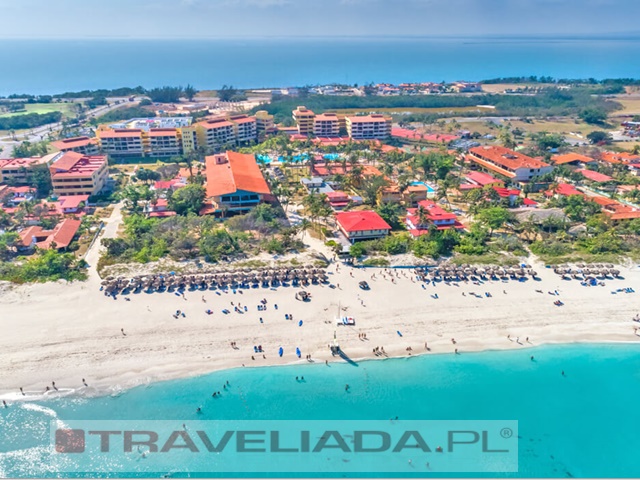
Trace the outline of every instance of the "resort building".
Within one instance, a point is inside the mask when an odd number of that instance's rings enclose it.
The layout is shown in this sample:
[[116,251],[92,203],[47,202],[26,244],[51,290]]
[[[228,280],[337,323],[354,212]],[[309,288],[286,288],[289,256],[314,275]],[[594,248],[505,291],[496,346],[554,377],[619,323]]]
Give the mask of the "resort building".
[[425,183],[415,182],[407,187],[402,193],[402,199],[405,205],[413,206],[417,204],[418,202],[426,200],[429,196],[430,191],[428,186]]
[[352,244],[357,240],[365,240],[378,238],[382,238],[388,235],[391,230],[391,228],[384,219],[382,219],[375,211],[351,211],[337,213],[335,217],[340,233],[341,231]]
[[328,202],[334,211],[344,210],[343,209],[348,206],[351,201],[350,197],[343,191],[333,191],[326,193]]
[[7,185],[0,184],[0,205],[5,204],[10,208],[14,208],[20,205],[22,202],[35,200],[36,196],[36,191],[34,188],[27,186],[12,187]]
[[419,201],[417,208],[413,208],[407,209],[407,215],[405,221],[412,236],[417,237],[428,233],[430,229],[445,230],[453,228],[456,229],[464,229],[464,227],[458,220],[456,215],[443,209],[434,202],[429,200]]
[[31,226],[19,232],[20,240],[19,250],[25,251],[29,251],[36,248],[47,249],[54,248],[58,250],[66,249],[70,244],[75,236],[81,224],[81,220],[66,218],[59,223],[51,230],[45,230],[40,226]]
[[596,171],[586,169],[582,169],[577,171],[588,180],[598,183],[602,183],[609,182],[614,180],[613,178],[607,175],[600,173]]
[[265,134],[272,133],[276,131],[274,120],[274,116],[270,114],[266,110],[262,110],[255,113],[256,122],[257,134]]
[[265,200],[271,193],[254,156],[249,154],[241,154],[227,150],[227,154],[219,154],[206,157],[206,167],[205,171],[206,183],[206,198],[205,205],[200,214],[244,213]]
[[293,118],[296,123],[298,134],[306,136],[310,135],[314,133],[314,122],[315,116],[314,112],[310,110],[303,106],[298,106],[292,113]]
[[105,187],[108,179],[108,164],[106,156],[87,156],[74,152],[68,152],[61,155],[49,168],[50,171],[54,194],[59,195],[95,195],[102,191]]
[[486,173],[478,171],[472,171],[465,175],[465,180],[470,184],[480,188],[483,188],[487,186],[504,187],[504,182]]
[[90,138],[85,136],[79,137],[69,138],[52,142],[51,145],[58,150],[62,152],[66,152],[71,151],[85,155],[98,155],[101,147],[97,138]]
[[467,159],[475,166],[503,176],[515,182],[528,182],[534,177],[543,175],[552,171],[553,167],[546,163],[506,148],[499,146],[481,146],[470,149]]
[[49,164],[63,154],[55,153],[40,157],[19,158],[9,159],[0,159],[0,183],[7,183],[13,185],[24,185],[29,182],[34,170],[40,167],[47,168]]
[[326,113],[315,116],[313,131],[314,135],[318,137],[338,137],[340,132],[340,123],[338,115],[334,113]]
[[552,156],[551,160],[555,166],[563,165],[578,166],[583,168],[588,164],[592,164],[597,162],[593,158],[583,155],[576,153],[569,153],[565,154]]
[[381,114],[372,114],[364,116],[346,116],[346,129],[350,138],[354,140],[386,140],[391,134],[392,121],[391,117],[385,116]]
[[180,130],[175,128],[153,128],[148,131],[143,133],[143,149],[145,157],[172,157],[182,154],[181,135]]
[[115,129],[105,128],[97,130],[97,137],[100,143],[100,148],[103,153],[113,157],[144,157],[144,151],[143,130],[139,129]]
[[235,144],[236,135],[233,123],[223,118],[217,118],[213,119],[205,120],[196,124],[197,134],[197,146],[203,146],[211,148],[224,145]]
[[228,120],[234,124],[235,140],[234,138],[235,143],[240,145],[257,140],[257,118],[245,115],[236,115],[228,117]]

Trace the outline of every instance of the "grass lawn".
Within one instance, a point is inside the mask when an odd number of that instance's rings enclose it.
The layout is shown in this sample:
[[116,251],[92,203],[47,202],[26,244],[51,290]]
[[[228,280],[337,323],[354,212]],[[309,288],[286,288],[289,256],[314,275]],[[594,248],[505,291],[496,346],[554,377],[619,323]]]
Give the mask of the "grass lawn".
[[[567,135],[571,132],[578,133],[584,136],[595,130],[601,130],[601,127],[586,124],[582,122],[576,123],[574,119],[568,117],[564,118],[555,118],[552,120],[533,120],[531,124],[515,120],[509,122],[512,129],[518,128],[528,133],[535,133],[542,132],[557,133]],[[458,118],[461,128],[472,131],[476,131],[482,134],[491,134],[496,135],[500,132],[498,127],[491,128],[486,122],[466,122],[462,119]]]
[[486,107],[479,107],[473,106],[471,107],[454,107],[432,108],[406,107],[363,109],[336,109],[330,111],[342,114],[352,114],[377,112],[380,113],[397,114],[410,113],[417,114],[421,113],[428,114],[434,114],[456,112],[489,112],[494,110]]
[[634,97],[628,98],[625,95],[615,96],[614,100],[622,105],[624,109],[613,112],[611,116],[624,115],[633,115],[640,114],[640,97]]
[[47,113],[59,111],[64,115],[68,117],[75,117],[75,112],[73,106],[76,104],[70,103],[34,103],[32,104],[26,104],[25,107],[26,111],[7,113],[0,113],[0,117],[9,117],[31,113],[45,114]]
[[533,83],[526,84],[528,83],[513,84],[506,83],[502,84],[482,84],[483,91],[487,93],[498,94],[504,93],[505,89],[515,89],[528,87],[537,88],[543,88],[555,85],[551,84]]

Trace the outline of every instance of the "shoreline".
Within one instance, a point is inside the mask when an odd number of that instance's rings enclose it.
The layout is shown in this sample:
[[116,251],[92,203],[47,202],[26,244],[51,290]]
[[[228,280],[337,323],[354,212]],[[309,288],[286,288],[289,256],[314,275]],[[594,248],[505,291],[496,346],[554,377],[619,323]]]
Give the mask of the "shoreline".
[[[109,396],[119,396],[139,387],[147,387],[167,382],[186,380],[192,380],[210,375],[215,373],[245,369],[256,369],[298,366],[302,367],[321,366],[321,363],[301,361],[301,362],[292,361],[288,363],[233,367],[216,369],[209,371],[190,374],[176,373],[169,373],[162,377],[152,378],[125,386],[109,387],[104,385],[63,389],[57,391],[53,390],[36,395],[21,395],[19,391],[0,391],[0,400],[17,403],[23,403],[56,400],[68,398],[75,399],[84,399],[103,398]],[[512,352],[519,349],[528,350],[554,346],[571,346],[616,347],[636,344],[640,345],[640,342],[629,340],[591,341],[575,340],[573,341],[554,341],[546,343],[523,345],[519,347],[503,347],[472,350],[468,350],[458,355]],[[440,352],[433,353],[425,351],[410,355],[388,356],[368,356],[350,359],[355,363],[366,362],[381,362],[389,360],[396,360],[428,357],[435,356],[450,356],[455,354]],[[330,365],[345,362],[340,360],[329,361]]]
[[[3,334],[0,340],[0,399],[21,400],[20,386],[31,399],[66,395],[105,396],[147,384],[204,375],[222,370],[281,365],[305,365],[309,361],[295,356],[296,347],[318,363],[344,361],[332,357],[327,347],[335,334],[344,352],[355,361],[379,359],[372,351],[381,345],[391,359],[411,356],[460,353],[525,348],[554,344],[601,344],[640,343],[639,323],[631,321],[640,309],[634,293],[610,294],[617,289],[640,284],[640,267],[621,267],[623,279],[605,281],[605,286],[584,287],[576,280],[565,281],[539,263],[534,266],[541,278],[527,281],[487,281],[479,286],[469,282],[423,286],[408,269],[395,269],[382,278],[385,268],[358,269],[332,263],[328,269],[330,282],[340,286],[340,290],[318,285],[304,287],[313,297],[307,304],[293,299],[298,288],[250,289],[238,294],[203,291],[186,291],[184,299],[171,293],[130,294],[130,301],[103,296],[96,276],[84,282],[25,285],[4,290],[0,298],[0,308],[3,312]],[[356,317],[356,326],[335,326],[339,304],[343,309],[341,314]],[[233,301],[248,306],[248,313],[220,313]],[[45,394],[45,387],[55,381],[62,394]],[[365,280],[372,286],[370,291],[359,290],[358,281]],[[257,311],[256,306],[262,298],[267,300],[267,311]],[[266,359],[252,350],[255,345],[263,345]],[[184,310],[188,316],[176,319],[172,316],[176,309]],[[560,308],[552,303],[558,298],[566,304]],[[284,313],[293,315],[294,320],[284,320]],[[278,357],[279,346],[284,348],[284,356]],[[230,348],[231,341],[238,343],[238,349]],[[547,294],[558,289],[560,297]],[[211,308],[215,314],[207,315],[204,310]],[[83,377],[90,387],[81,386]],[[426,341],[431,351],[423,349]],[[519,337],[524,345],[514,342]]]

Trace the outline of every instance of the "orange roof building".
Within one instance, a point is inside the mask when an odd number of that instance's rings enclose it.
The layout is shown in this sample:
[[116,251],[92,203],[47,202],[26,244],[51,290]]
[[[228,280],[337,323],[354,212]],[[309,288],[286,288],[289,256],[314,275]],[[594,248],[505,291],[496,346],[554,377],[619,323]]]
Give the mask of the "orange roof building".
[[372,114],[363,116],[346,116],[346,127],[349,137],[354,140],[385,140],[391,136],[392,121],[391,117],[380,114]]
[[91,196],[100,193],[105,187],[108,180],[108,164],[106,156],[87,156],[71,151],[63,154],[53,162],[49,168],[54,194],[61,196],[83,195],[87,195]]
[[596,163],[594,159],[590,157],[576,153],[566,153],[568,154],[556,155],[552,157],[552,161],[556,166],[569,164],[576,165],[584,165],[592,163]]
[[0,159],[0,183],[10,183],[14,185],[24,185],[28,182],[34,169],[40,166],[44,168],[61,155],[60,153],[55,153],[40,157],[17,158],[9,159]]
[[39,226],[31,226],[19,232],[21,243],[21,249],[27,250],[35,248],[48,249],[52,248],[61,249],[66,249],[72,241],[81,225],[81,221],[70,218],[66,218],[59,223],[51,230],[44,230]]
[[253,155],[227,151],[226,154],[220,154],[206,157],[206,167],[205,171],[206,183],[206,204],[201,213],[246,212],[260,203],[271,194],[269,187]]
[[100,149],[100,145],[97,138],[91,138],[84,136],[80,137],[68,138],[57,141],[51,142],[51,145],[58,150],[62,152],[72,151],[86,155],[95,155],[99,153]]
[[470,149],[467,159],[481,168],[506,177],[516,182],[528,182],[534,177],[546,174],[553,170],[552,166],[544,162],[500,146],[481,146]]

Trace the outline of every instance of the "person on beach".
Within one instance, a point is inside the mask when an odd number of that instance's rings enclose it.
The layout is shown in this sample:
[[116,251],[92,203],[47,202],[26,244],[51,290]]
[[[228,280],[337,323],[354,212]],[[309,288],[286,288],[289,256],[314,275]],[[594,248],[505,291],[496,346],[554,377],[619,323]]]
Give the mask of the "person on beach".
[[123,336],[127,336],[126,335],[123,328],[121,328],[121,332]]
[[8,406],[5,400],[3,400],[3,404],[4,408],[8,408]]
[[25,396],[25,394],[22,387],[20,387],[20,391],[23,396]]

